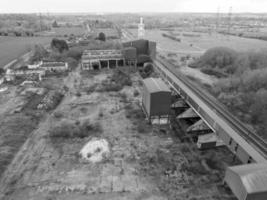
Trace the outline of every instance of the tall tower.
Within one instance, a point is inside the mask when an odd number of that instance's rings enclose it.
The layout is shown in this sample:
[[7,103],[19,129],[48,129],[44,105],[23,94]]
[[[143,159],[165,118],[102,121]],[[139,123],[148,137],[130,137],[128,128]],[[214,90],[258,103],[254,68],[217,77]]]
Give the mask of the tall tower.
[[138,38],[143,38],[145,35],[145,25],[143,21],[143,20],[142,16],[140,19],[140,23],[138,25]]
[[232,10],[232,7],[229,8],[228,19],[228,25],[227,30],[228,38],[229,38],[231,26]]

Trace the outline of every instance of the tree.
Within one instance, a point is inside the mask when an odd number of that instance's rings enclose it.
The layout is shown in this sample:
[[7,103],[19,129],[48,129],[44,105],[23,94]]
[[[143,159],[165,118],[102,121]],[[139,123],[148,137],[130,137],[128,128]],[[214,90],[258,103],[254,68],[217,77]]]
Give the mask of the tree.
[[69,50],[69,48],[67,42],[64,40],[62,40],[54,38],[51,42],[51,48],[55,51],[60,52],[58,53],[63,53],[65,51]]
[[232,49],[225,47],[215,47],[206,51],[203,56],[202,55],[199,61],[200,66],[202,67],[206,65],[207,65],[213,68],[217,67],[221,68],[225,68],[226,66],[231,65],[234,63],[237,58],[237,52]]
[[56,20],[52,23],[52,27],[55,28],[59,27],[59,25],[58,25]]
[[98,40],[105,41],[106,41],[106,37],[104,33],[102,32],[100,32],[98,36]]
[[2,68],[0,68],[0,75],[3,75],[5,72],[6,71]]
[[49,53],[48,52],[42,45],[35,45],[33,51],[33,55],[30,59],[31,64],[32,63],[40,61],[47,57]]

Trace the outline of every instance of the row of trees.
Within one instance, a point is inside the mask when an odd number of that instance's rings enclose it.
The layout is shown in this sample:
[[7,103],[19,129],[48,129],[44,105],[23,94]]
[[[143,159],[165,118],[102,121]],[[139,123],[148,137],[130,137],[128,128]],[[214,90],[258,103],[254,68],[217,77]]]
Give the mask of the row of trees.
[[218,48],[213,48],[207,51],[195,64],[203,69],[210,69],[219,71],[226,74],[227,78],[220,78],[218,82],[211,89],[213,93],[217,98],[231,109],[238,116],[245,122],[249,124],[252,124],[259,134],[267,139],[267,66],[267,53],[263,51],[255,52],[237,52],[231,49],[223,47],[216,47]]

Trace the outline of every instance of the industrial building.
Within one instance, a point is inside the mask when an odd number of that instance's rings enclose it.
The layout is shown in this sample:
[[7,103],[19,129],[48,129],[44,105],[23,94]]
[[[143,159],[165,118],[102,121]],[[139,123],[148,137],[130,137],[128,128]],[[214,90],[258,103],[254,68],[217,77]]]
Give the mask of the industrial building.
[[267,198],[267,164],[266,162],[264,163],[256,163],[237,166],[232,167],[228,167],[226,173],[225,177],[225,181],[231,189],[232,191],[238,199],[239,200],[266,200]]
[[119,66],[123,66],[125,63],[125,59],[122,51],[120,50],[116,50],[112,49],[114,50],[86,50],[83,52],[81,64],[83,70],[101,69],[104,68],[115,68]]
[[56,72],[60,72],[67,71],[68,69],[68,63],[66,62],[56,62],[46,61],[42,61],[40,64],[40,68],[46,70],[44,71]]
[[109,50],[84,50],[81,61],[81,66],[83,70],[87,70],[107,68],[115,68],[121,66],[135,66],[138,64],[143,66],[144,62],[149,62],[156,57],[156,44],[157,43],[142,39],[123,43],[123,49],[119,50],[115,49]]
[[142,107],[144,111],[150,122],[154,119],[169,118],[171,105],[171,92],[167,85],[159,78],[147,78],[143,80],[143,86],[142,103]]
[[146,62],[150,62],[152,60],[156,58],[156,42],[151,41],[143,39],[139,39],[141,40],[136,40],[123,43],[123,47],[126,48],[127,48],[131,47],[136,49],[136,55],[137,63],[138,65],[142,65]]
[[24,77],[30,80],[39,79],[37,80],[42,80],[42,77],[45,76],[45,70],[37,68],[38,69],[30,69],[26,66],[23,66],[23,67],[16,69],[8,69],[6,72],[6,73],[5,77],[7,81],[11,81],[15,79],[17,77]]

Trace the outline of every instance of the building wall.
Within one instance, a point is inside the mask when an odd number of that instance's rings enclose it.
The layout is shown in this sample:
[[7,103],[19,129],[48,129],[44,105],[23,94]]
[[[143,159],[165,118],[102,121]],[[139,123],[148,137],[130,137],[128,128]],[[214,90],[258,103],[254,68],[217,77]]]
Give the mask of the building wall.
[[151,108],[150,115],[152,116],[156,116],[169,115],[170,111],[171,103],[171,94],[170,92],[160,91],[161,92],[156,92],[151,94],[151,100],[150,98]]
[[142,100],[143,106],[146,111],[146,112],[148,115],[149,116],[150,116],[151,106],[150,100],[151,98],[150,94],[147,88],[145,87],[143,87],[143,91]]
[[156,42],[149,41],[149,46],[148,51],[151,58],[151,59],[155,59],[156,57]]
[[148,53],[148,48],[149,44],[148,46],[149,41],[147,40],[146,40],[140,39],[142,40],[137,40],[123,43],[123,47],[135,47],[137,52],[137,56],[141,54],[143,54],[148,55],[149,51]]
[[246,200],[247,194],[247,193],[241,181],[240,177],[228,168],[226,171],[225,177],[225,181],[231,189],[232,191],[238,199],[239,200]]

